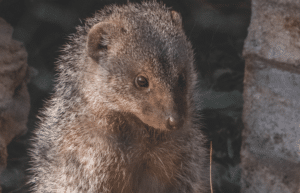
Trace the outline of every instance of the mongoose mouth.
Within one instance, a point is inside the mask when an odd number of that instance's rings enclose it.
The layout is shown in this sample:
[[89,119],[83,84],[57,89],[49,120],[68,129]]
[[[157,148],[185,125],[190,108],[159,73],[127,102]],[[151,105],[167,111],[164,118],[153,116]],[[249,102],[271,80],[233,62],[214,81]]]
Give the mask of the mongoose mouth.
[[147,120],[145,117],[144,120],[140,119],[143,123],[149,127],[150,127],[154,129],[159,130],[172,131],[181,129],[183,125],[183,120],[181,119],[177,116],[167,116],[167,118],[158,120],[160,119],[153,120],[153,118]]
[[[157,121],[153,121],[149,119],[148,120],[146,116],[138,116],[132,113],[128,113],[128,118],[135,121],[138,124],[135,126],[139,127],[139,125],[145,128],[147,129],[145,130],[152,130],[171,131],[178,130],[182,128],[184,123],[183,119],[177,118],[180,116],[169,116],[163,121],[158,121],[158,119],[155,120]],[[152,119],[154,118],[152,117],[151,117]]]

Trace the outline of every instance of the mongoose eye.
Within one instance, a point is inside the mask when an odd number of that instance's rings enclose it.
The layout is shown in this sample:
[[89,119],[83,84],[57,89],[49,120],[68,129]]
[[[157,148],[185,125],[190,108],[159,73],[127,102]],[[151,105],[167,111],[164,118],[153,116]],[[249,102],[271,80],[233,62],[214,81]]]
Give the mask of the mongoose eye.
[[97,49],[100,50],[107,50],[107,45],[104,45],[99,43]]
[[149,84],[147,78],[146,78],[143,76],[137,76],[135,80],[135,83],[138,88],[140,87],[144,87],[145,88],[149,86]]

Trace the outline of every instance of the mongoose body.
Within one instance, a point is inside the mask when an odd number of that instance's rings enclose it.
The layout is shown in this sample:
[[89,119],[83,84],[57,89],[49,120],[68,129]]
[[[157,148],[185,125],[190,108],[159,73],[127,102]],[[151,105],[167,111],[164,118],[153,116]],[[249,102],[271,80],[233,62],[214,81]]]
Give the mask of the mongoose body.
[[181,18],[179,14],[156,2],[145,2],[141,4],[131,4],[120,6],[110,6],[95,14],[95,16],[86,20],[85,25],[77,28],[77,33],[72,36],[57,64],[59,73],[53,96],[47,103],[45,110],[41,113],[39,126],[36,131],[32,151],[32,175],[31,180],[33,192],[46,193],[155,193],[195,193],[206,192],[208,184],[206,151],[204,147],[205,139],[201,131],[197,114],[200,98],[195,90],[197,77],[193,64],[193,50],[182,29]]

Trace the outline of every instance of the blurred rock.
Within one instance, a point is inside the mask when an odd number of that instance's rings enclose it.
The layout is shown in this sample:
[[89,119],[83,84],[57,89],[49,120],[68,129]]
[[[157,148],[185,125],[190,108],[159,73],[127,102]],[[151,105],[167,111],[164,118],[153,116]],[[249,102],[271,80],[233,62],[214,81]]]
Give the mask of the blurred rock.
[[241,183],[242,187],[241,191],[247,193],[263,193],[267,192],[274,193],[294,193],[299,192],[300,176],[300,150],[299,146],[300,136],[300,69],[299,63],[300,59],[299,41],[300,35],[300,1],[284,0],[277,1],[273,0],[252,0],[252,16],[248,36],[245,42],[243,55],[244,55],[246,62],[244,84],[244,99],[243,120],[245,128],[243,132],[243,142],[241,152],[241,156],[242,178]]
[[25,134],[27,131],[27,121],[30,108],[30,101],[29,94],[27,90],[27,84],[29,81],[29,70],[27,62],[27,53],[21,42],[12,39],[12,35],[13,29],[4,19],[0,18],[0,173],[4,170],[7,164],[7,145],[11,142],[14,137]]

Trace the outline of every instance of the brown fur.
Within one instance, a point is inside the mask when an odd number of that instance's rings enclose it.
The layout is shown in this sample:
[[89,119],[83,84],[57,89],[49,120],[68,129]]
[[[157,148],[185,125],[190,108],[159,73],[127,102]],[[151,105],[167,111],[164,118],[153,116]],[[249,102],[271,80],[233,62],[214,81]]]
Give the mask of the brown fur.
[[[70,43],[66,45],[63,54],[58,62],[59,75],[57,80],[56,91],[49,102],[41,117],[41,122],[34,141],[32,153],[32,175],[33,192],[81,192],[96,193],[187,193],[206,192],[208,187],[206,167],[207,163],[207,153],[204,147],[205,140],[201,132],[196,113],[199,109],[197,101],[199,97],[195,91],[197,78],[193,65],[193,54],[192,47],[182,30],[181,17],[177,12],[169,10],[159,3],[153,2],[138,4],[129,4],[121,7],[115,6],[110,6],[99,12],[92,18],[86,20],[85,26],[77,28],[77,33],[72,36]],[[135,78],[142,75],[147,78],[149,86],[144,88],[136,86]]]

